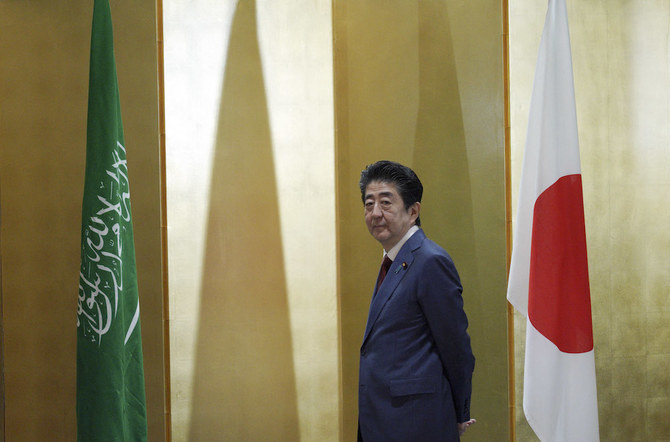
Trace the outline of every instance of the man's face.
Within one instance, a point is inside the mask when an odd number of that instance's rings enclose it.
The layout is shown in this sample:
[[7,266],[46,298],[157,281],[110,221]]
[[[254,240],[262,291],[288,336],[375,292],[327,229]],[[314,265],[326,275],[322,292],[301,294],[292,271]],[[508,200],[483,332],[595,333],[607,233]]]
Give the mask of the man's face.
[[415,222],[419,214],[420,206],[418,202],[406,209],[403,201],[394,184],[380,181],[372,181],[366,186],[364,203],[365,209],[365,220],[369,231],[374,238],[380,242],[386,251],[390,250],[405,234]]

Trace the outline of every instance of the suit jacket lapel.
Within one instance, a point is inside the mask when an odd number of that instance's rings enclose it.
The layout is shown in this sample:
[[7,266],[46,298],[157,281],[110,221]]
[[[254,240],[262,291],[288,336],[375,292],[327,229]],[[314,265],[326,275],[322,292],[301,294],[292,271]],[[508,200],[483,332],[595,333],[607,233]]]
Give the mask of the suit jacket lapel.
[[368,337],[384,306],[390,298],[410,267],[414,259],[413,252],[420,247],[422,242],[425,237],[423,230],[419,230],[413,234],[400,250],[396,258],[391,265],[385,278],[378,290],[373,296],[371,303],[362,346],[364,345]]

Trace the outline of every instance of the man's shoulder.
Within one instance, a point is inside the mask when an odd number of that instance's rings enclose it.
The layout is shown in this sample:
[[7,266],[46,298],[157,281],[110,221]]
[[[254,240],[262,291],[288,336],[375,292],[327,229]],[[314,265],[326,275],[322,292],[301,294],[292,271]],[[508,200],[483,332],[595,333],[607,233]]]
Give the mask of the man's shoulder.
[[423,229],[419,228],[406,242],[401,249],[400,253],[410,253],[429,256],[433,255],[445,257],[451,261],[451,257],[447,251],[440,245],[429,238],[426,234]]
[[421,248],[423,253],[439,254],[443,254],[448,256],[448,252],[440,245],[428,237],[423,230],[419,230],[414,236],[417,241],[415,245],[416,247]]
[[453,260],[450,254],[440,245],[429,238],[424,234],[423,237],[418,245],[414,250],[415,256],[420,257],[424,259],[429,259],[446,260],[453,265]]

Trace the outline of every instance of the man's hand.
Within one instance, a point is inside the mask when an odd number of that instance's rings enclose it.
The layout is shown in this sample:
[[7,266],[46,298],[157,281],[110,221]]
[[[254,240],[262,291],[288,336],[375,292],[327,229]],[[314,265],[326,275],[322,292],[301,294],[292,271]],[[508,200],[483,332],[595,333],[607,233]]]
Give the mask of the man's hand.
[[462,436],[469,427],[470,426],[477,422],[476,421],[475,419],[469,419],[471,420],[462,423],[458,423],[458,427],[459,435]]

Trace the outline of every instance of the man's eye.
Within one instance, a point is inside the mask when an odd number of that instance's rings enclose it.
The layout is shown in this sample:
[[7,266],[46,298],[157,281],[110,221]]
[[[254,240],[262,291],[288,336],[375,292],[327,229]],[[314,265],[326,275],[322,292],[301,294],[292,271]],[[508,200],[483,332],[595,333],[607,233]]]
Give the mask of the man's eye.
[[382,200],[381,204],[386,207],[390,206],[391,204],[391,202],[389,201],[385,201],[387,200],[383,201]]

